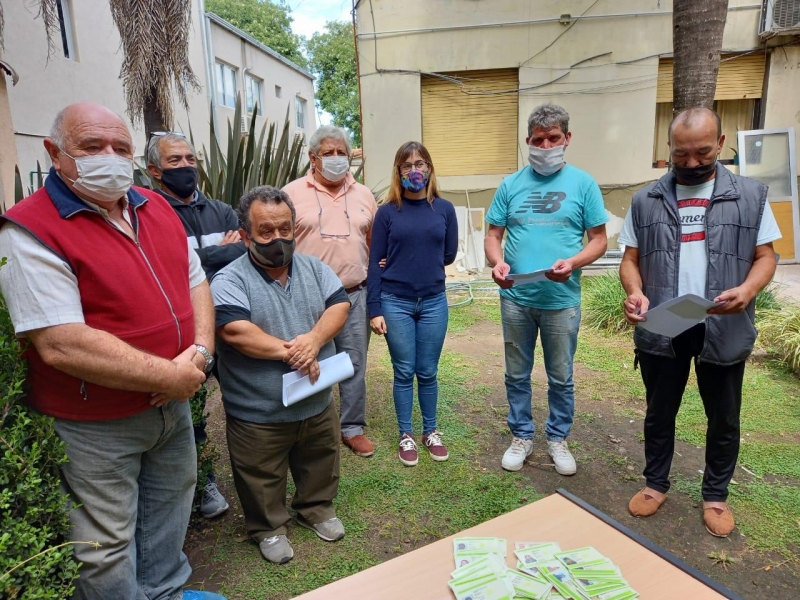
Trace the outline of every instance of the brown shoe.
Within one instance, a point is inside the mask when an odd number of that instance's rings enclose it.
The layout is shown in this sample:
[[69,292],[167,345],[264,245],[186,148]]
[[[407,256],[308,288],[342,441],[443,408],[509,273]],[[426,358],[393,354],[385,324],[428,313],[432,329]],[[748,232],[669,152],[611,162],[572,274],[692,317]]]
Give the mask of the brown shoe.
[[664,502],[666,502],[666,496],[660,501],[648,494],[645,494],[644,488],[631,498],[628,508],[631,515],[635,517],[647,517],[655,514]]
[[375,448],[374,444],[363,434],[359,434],[351,437],[346,437],[342,436],[342,442],[352,450],[357,455],[363,457],[370,457],[374,454]]
[[707,530],[710,534],[716,537],[728,537],[735,527],[735,523],[732,512],[726,504],[724,509],[714,507],[704,508],[703,515],[704,523]]

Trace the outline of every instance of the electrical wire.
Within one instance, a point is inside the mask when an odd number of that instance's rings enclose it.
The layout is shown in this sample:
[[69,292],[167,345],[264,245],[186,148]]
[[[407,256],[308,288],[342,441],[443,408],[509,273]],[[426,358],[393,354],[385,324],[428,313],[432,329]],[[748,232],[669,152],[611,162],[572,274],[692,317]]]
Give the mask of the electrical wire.
[[[578,23],[579,19],[575,19],[561,32],[545,47],[540,50],[535,54],[522,63],[521,63],[520,67],[524,65],[547,50],[551,47],[564,35],[576,24]],[[588,8],[581,13],[580,17],[582,17],[597,4],[600,0],[595,0]]]

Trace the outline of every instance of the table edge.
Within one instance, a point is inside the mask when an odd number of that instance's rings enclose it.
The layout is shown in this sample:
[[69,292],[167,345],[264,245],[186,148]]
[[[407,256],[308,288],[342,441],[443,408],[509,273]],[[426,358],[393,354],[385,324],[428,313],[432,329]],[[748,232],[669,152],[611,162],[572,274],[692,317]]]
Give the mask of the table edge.
[[643,546],[658,556],[730,600],[745,600],[744,598],[683,561],[675,555],[622,524],[598,509],[563,488],[556,488],[556,493],[575,504],[637,543]]

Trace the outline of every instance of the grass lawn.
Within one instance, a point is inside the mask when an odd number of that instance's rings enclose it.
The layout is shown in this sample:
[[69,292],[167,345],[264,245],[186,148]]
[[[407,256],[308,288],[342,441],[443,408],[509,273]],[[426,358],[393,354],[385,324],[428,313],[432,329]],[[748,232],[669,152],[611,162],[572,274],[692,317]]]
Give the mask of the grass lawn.
[[[422,449],[418,467],[406,468],[396,459],[397,428],[391,392],[392,372],[385,341],[375,337],[370,349],[368,421],[370,435],[379,445],[375,457],[363,460],[342,447],[341,482],[336,511],[347,527],[347,536],[337,544],[324,543],[308,530],[292,527],[288,535],[295,549],[295,559],[281,567],[266,563],[246,536],[225,453],[223,417],[218,406],[210,424],[212,438],[221,450],[216,475],[232,506],[230,514],[213,523],[197,523],[186,545],[195,569],[195,585],[223,591],[230,599],[290,598],[539,499],[565,481],[583,491],[584,498],[747,597],[757,584],[770,586],[769,598],[793,598],[797,583],[800,529],[800,396],[797,378],[776,364],[762,360],[749,364],[745,376],[741,458],[730,497],[741,536],[721,541],[707,535],[697,519],[703,439],[706,424],[695,382],[690,380],[678,420],[679,449],[694,454],[690,467],[673,468],[673,480],[671,537],[663,537],[664,517],[653,530],[654,520],[631,520],[624,507],[630,494],[641,485],[641,420],[644,413],[644,391],[639,372],[634,371],[630,334],[609,335],[583,326],[576,359],[577,408],[571,444],[579,465],[579,475],[566,479],[546,472],[547,467],[526,467],[517,475],[499,469],[499,458],[510,439],[505,426],[505,404],[498,302],[482,301],[452,309],[447,343],[440,367],[440,426],[452,457],[445,463],[433,463]],[[543,384],[541,354],[537,348],[534,382],[534,414],[541,432]],[[617,436],[629,438],[615,447],[606,438]],[[720,551],[734,557],[720,566]],[[422,421],[416,408],[413,421],[417,429]],[[531,461],[549,462],[540,455]]]

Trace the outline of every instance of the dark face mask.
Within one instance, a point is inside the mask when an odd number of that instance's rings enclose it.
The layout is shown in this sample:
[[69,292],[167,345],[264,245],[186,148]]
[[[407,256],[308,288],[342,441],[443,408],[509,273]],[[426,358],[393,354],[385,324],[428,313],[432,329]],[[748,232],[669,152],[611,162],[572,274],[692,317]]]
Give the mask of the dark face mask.
[[672,170],[680,183],[690,186],[699,185],[709,180],[716,170],[716,160],[708,164],[691,167],[686,167],[675,165],[672,166]]
[[162,171],[161,180],[162,184],[177,195],[179,199],[187,198],[193,195],[197,187],[199,176],[197,168],[193,166],[186,166],[177,168],[165,169]]
[[257,242],[251,238],[249,249],[252,258],[260,265],[267,268],[281,268],[290,264],[292,260],[296,244],[295,239],[289,240],[282,238],[277,238],[270,242],[266,243]]

